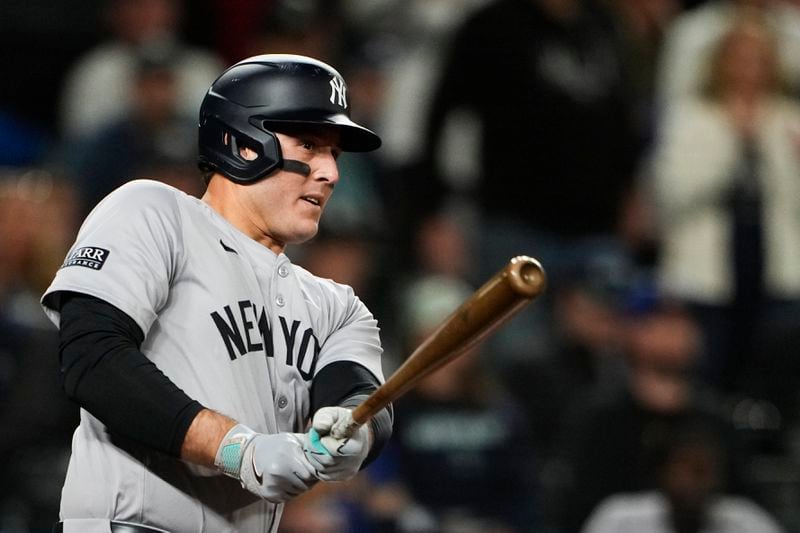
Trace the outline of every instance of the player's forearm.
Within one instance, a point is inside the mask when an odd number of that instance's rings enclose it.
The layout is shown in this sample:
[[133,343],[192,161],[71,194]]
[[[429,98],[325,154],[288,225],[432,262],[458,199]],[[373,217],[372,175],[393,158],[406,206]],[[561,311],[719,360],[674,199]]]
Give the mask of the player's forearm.
[[110,433],[135,441],[150,448],[177,457],[189,426],[203,406],[188,396],[138,349],[144,337],[135,321],[113,305],[93,297],[74,293],[64,295],[61,303],[60,356],[65,391],[70,398],[106,425]]
[[204,466],[213,467],[215,458],[221,442],[223,438],[230,429],[238,423],[234,420],[208,409],[202,409],[193,420],[185,436],[181,449],[181,458],[192,463]]

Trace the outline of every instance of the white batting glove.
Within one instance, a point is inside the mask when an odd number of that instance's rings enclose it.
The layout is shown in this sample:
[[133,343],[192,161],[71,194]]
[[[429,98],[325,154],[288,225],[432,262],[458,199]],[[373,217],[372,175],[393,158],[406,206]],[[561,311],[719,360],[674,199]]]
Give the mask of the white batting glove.
[[308,460],[316,469],[317,477],[324,481],[343,481],[354,477],[358,472],[369,451],[369,428],[365,425],[360,425],[350,437],[334,438],[331,434],[333,427],[345,427],[352,419],[350,409],[339,407],[325,407],[318,410],[314,415],[309,433],[305,435],[304,446],[305,454]]
[[303,445],[306,435],[291,433],[263,434],[258,433],[239,423],[231,429],[222,440],[215,459],[215,466],[225,474],[239,480],[244,488],[252,493],[273,503],[285,502],[311,488],[317,480],[314,468],[306,458]]

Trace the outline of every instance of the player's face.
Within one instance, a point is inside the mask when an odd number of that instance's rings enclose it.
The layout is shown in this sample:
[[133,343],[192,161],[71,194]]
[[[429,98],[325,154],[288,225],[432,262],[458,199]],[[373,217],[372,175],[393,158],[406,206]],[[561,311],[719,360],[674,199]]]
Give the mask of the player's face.
[[277,133],[284,159],[301,161],[309,166],[311,173],[307,176],[294,172],[280,170],[266,178],[245,187],[246,194],[253,220],[267,245],[274,250],[282,250],[285,245],[307,241],[316,235],[322,213],[339,179],[338,167],[336,160],[341,152],[338,131],[331,129],[322,129],[308,132]]

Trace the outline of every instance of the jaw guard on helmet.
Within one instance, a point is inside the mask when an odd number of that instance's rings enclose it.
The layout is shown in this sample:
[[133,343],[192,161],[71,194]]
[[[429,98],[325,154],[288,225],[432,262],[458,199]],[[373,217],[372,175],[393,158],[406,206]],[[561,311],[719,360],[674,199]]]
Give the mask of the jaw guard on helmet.
[[[256,181],[281,168],[298,172],[297,162],[284,161],[279,143],[273,129],[280,131],[280,126],[329,126],[340,130],[340,146],[343,151],[365,152],[377,149],[382,142],[375,133],[351,120],[346,85],[340,74],[330,66],[318,60],[296,55],[271,54],[251,57],[234,65],[221,74],[209,89],[200,107],[199,126],[199,167],[206,171],[217,171],[234,181],[244,183]],[[259,156],[253,160],[247,160],[239,154],[240,147],[248,147]]]

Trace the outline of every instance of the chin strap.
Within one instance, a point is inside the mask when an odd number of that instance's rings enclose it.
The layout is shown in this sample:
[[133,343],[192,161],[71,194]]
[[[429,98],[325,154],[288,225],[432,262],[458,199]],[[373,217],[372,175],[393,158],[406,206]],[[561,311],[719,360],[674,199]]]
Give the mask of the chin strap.
[[296,160],[292,160],[284,159],[281,168],[286,171],[300,174],[304,176],[309,176],[311,172],[310,166],[302,162]]

